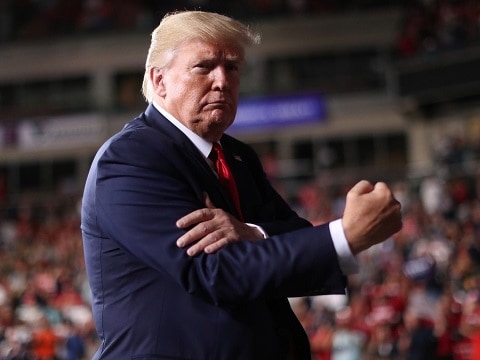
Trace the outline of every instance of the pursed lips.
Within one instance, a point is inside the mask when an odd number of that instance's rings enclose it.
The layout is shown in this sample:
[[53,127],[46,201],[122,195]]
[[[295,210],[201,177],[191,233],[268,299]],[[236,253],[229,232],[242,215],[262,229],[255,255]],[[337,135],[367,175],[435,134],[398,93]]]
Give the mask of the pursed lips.
[[215,101],[207,102],[206,107],[221,108],[230,107],[231,105],[230,103],[225,100],[217,100]]

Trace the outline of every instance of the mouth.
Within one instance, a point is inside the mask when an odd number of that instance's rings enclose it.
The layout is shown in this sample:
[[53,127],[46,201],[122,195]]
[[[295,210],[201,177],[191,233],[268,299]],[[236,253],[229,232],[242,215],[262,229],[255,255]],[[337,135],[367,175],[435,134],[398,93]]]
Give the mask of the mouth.
[[229,108],[231,107],[230,103],[229,103],[225,101],[216,101],[212,102],[209,102],[206,106],[207,109],[224,109]]

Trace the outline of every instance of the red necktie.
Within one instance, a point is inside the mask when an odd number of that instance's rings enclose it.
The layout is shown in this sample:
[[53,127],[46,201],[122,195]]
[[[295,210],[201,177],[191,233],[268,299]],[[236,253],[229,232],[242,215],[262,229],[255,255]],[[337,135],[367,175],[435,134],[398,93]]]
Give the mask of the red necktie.
[[213,162],[220,182],[229,195],[234,204],[238,214],[240,220],[243,221],[243,218],[240,206],[239,196],[236,184],[232,174],[228,166],[221,146],[217,143],[213,143],[213,147],[209,157]]

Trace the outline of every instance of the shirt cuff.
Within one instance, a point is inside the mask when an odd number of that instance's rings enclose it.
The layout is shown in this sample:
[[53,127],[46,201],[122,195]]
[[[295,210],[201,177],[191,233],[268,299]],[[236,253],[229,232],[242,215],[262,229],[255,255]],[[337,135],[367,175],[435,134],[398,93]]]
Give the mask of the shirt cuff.
[[255,228],[262,233],[264,239],[265,239],[269,236],[268,235],[263,228],[255,224],[247,223],[245,224],[251,227]]
[[359,272],[359,266],[356,257],[352,253],[349,246],[348,242],[345,236],[341,219],[337,219],[329,223],[330,232],[332,239],[337,255],[340,267],[344,275],[350,275],[355,274]]

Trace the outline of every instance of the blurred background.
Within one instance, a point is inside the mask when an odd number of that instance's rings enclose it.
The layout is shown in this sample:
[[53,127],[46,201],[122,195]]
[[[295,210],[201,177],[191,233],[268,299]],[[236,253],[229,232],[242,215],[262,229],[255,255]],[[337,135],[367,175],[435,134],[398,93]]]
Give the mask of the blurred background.
[[183,0],[1,0],[0,5],[0,359],[90,359],[98,343],[90,314],[90,295],[84,271],[79,212],[84,181],[92,158],[100,144],[146,107],[140,91],[150,34],[167,11],[192,9],[216,11],[243,20],[262,35],[262,44],[248,54],[237,119],[229,132],[255,147],[273,184],[301,215],[318,225],[342,215],[345,192],[359,179],[388,182],[403,205],[404,227],[396,236],[360,255],[361,272],[349,279],[349,298],[321,297],[291,299],[291,304],[310,336],[314,359],[446,359],[480,359],[480,304],[479,299],[480,227],[480,2],[475,0]]

